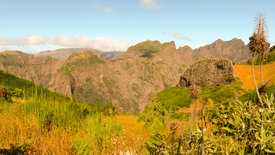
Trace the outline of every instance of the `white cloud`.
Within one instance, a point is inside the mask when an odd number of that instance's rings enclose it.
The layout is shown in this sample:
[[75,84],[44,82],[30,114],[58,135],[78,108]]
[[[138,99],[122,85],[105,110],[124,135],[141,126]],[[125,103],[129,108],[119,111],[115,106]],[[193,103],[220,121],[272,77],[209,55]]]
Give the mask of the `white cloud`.
[[70,38],[66,36],[62,35],[57,36],[53,38],[46,37],[34,35],[33,35],[22,37],[10,39],[4,37],[0,37],[0,50],[12,48],[29,49],[37,45],[37,46],[41,46],[45,45],[45,47],[54,46],[70,48],[91,48],[103,51],[103,52],[112,51],[126,51],[132,44],[131,42],[127,41],[118,41],[108,38],[99,37],[95,38],[92,40],[83,35],[75,35],[74,37]]
[[14,46],[12,45],[20,46],[33,45],[44,44],[42,43],[46,42],[47,38],[45,37],[33,35],[29,35],[29,36],[22,37],[10,39],[4,38],[6,37],[1,37],[0,40],[0,45],[5,46],[10,46],[8,45]]
[[191,39],[180,32],[175,30],[172,30],[168,32],[164,32],[164,34],[173,35],[171,36],[177,40],[182,40],[191,41]]
[[158,0],[141,0],[140,2],[142,6],[143,6],[149,9],[160,9],[163,7],[159,5],[157,1]]
[[98,5],[95,5],[91,7],[94,9],[100,11],[107,14],[114,14],[115,12],[115,11],[111,6],[107,7],[102,6]]
[[33,35],[31,35],[26,38],[26,39],[28,43],[28,44],[33,45],[43,44],[44,43],[46,38],[44,37]]
[[103,12],[108,14],[113,13],[115,12],[112,7],[108,7],[108,8],[103,9]]

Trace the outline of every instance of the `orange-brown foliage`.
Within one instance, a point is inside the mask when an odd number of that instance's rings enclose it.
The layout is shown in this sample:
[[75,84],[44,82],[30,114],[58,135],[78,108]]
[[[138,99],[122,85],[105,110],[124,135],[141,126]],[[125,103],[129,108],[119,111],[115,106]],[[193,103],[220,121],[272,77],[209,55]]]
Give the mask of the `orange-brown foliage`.
[[132,152],[141,153],[138,151],[140,151],[138,147],[140,146],[150,139],[150,137],[148,129],[144,128],[144,122],[139,122],[137,121],[138,117],[133,115],[129,115],[125,116],[121,115],[117,115],[116,118],[118,121],[122,123],[124,131],[123,134],[121,141],[119,142],[121,146],[120,146],[121,148],[117,150],[119,150],[128,151],[134,153]]
[[[254,89],[253,78],[251,72],[251,66],[249,65],[234,65],[234,68],[236,73],[240,78],[243,84],[243,88],[247,89],[245,90]],[[263,73],[264,81],[269,81],[269,79],[271,83],[275,84],[275,62],[274,62],[271,64],[263,65]],[[257,83],[260,84],[260,67],[261,66],[257,65],[255,67],[255,74]]]

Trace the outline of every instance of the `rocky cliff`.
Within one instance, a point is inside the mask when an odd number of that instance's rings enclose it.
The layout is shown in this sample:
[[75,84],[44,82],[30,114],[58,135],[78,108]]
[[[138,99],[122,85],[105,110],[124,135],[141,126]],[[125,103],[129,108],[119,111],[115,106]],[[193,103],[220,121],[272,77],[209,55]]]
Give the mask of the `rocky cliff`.
[[233,39],[229,41],[223,41],[219,39],[217,40],[213,43],[209,45],[204,46],[194,50],[197,54],[201,56],[205,59],[216,58],[227,58],[233,62],[238,63],[240,63],[247,60],[250,56],[249,49],[242,40],[234,38],[235,39]]
[[[103,59],[91,51],[87,51],[79,53],[75,53],[69,56],[64,60],[59,60],[49,56],[42,59],[36,56],[14,51],[0,52],[0,68],[25,79],[30,80],[51,90],[70,96],[75,95],[80,101],[88,101],[100,104],[111,102],[116,105],[122,111],[135,113],[142,111],[150,99],[158,92],[166,88],[177,85],[179,78],[190,65],[207,57],[225,57],[235,61],[244,59],[244,55],[239,53],[245,52],[245,45],[239,40],[234,40],[228,42],[218,41],[212,45],[207,52],[208,47],[202,47],[198,50],[192,50],[189,46],[181,47],[177,49],[174,42],[161,43],[157,41],[146,41],[131,47],[119,58],[111,60]],[[221,49],[225,49],[224,55]]]

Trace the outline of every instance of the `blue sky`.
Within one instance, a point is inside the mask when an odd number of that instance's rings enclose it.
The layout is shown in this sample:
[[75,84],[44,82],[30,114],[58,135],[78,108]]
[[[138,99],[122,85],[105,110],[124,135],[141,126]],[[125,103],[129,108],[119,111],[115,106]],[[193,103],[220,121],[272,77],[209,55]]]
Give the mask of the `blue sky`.
[[248,44],[248,38],[253,33],[255,15],[260,12],[266,14],[269,31],[269,39],[274,45],[275,37],[275,0],[0,0],[0,50],[19,50],[31,53],[59,48],[78,47],[87,47],[96,48],[105,51],[111,51],[126,50],[129,46],[145,40],[157,40],[164,42],[174,40],[177,46],[190,45],[193,49],[211,43],[218,39],[226,40],[230,40],[234,38],[239,38]]

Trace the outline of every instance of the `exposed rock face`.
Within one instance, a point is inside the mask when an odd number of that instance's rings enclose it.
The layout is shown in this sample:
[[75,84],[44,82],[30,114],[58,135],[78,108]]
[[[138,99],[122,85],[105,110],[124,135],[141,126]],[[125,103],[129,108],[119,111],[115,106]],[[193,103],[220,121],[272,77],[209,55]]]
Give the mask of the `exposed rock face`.
[[210,60],[203,60],[196,63],[186,70],[184,74],[180,77],[180,82],[179,80],[178,86],[187,87],[192,87],[190,86],[199,87],[216,87],[216,86],[229,84],[235,81],[234,75],[234,71],[233,67],[232,62],[226,59],[221,59],[217,60],[213,59],[208,59]]
[[157,41],[146,41],[131,47],[118,59],[108,60],[98,57],[95,51],[89,52],[88,51],[79,53],[82,49],[70,49],[45,53],[38,55],[33,55],[15,51],[0,52],[0,69],[25,79],[32,81],[37,84],[46,87],[53,91],[69,96],[75,95],[80,101],[92,102],[97,104],[112,103],[118,107],[121,111],[137,113],[142,111],[150,100],[156,93],[165,89],[176,85],[179,78],[189,66],[198,61],[207,58],[217,58],[224,57],[236,62],[243,54],[245,47],[244,43],[240,40],[235,40],[224,42],[219,40],[209,48],[200,48],[200,51],[193,50],[187,46],[177,49],[174,42],[161,43]]
[[197,54],[203,57],[203,59],[207,59],[226,58],[230,59],[232,62],[239,63],[246,61],[250,56],[249,48],[245,44],[242,40],[234,38],[235,39],[233,39],[229,41],[223,41],[220,39],[217,40],[213,43],[209,45],[204,46],[194,50]]

